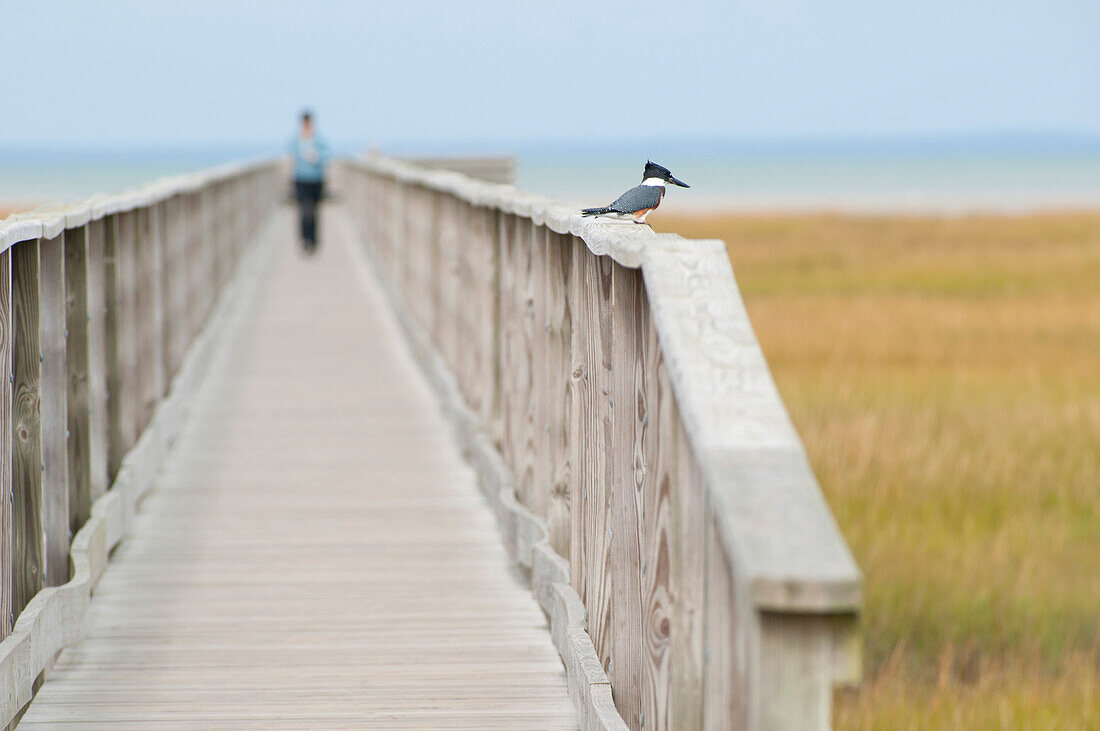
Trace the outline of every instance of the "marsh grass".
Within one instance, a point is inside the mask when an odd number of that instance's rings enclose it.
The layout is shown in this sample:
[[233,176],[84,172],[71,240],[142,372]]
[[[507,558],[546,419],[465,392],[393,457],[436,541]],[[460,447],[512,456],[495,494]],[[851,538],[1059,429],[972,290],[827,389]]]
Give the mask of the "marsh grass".
[[840,728],[1100,728],[1100,212],[951,218],[735,215],[654,218],[654,229],[725,240],[757,334],[833,511],[865,575],[865,680],[858,689],[837,694],[836,725]]

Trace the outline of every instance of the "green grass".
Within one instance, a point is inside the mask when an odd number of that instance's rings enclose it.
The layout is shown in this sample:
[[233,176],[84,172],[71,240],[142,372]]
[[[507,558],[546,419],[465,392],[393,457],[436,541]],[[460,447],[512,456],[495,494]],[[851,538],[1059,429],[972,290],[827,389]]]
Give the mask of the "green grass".
[[865,682],[856,690],[837,695],[836,725],[840,728],[1100,728],[1100,345],[1100,213],[938,218],[809,216],[720,216],[654,220],[655,229],[725,239],[755,328],[825,493],[865,575]]

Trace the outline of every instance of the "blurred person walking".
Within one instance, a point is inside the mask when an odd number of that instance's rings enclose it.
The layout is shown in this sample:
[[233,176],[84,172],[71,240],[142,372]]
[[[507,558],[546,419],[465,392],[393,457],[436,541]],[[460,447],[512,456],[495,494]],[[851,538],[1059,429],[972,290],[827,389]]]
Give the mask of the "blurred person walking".
[[306,110],[301,113],[298,135],[291,141],[290,152],[294,159],[294,181],[300,221],[300,233],[303,249],[308,253],[312,253],[317,248],[317,209],[323,194],[324,170],[329,157],[329,149],[325,140],[314,132],[312,111]]

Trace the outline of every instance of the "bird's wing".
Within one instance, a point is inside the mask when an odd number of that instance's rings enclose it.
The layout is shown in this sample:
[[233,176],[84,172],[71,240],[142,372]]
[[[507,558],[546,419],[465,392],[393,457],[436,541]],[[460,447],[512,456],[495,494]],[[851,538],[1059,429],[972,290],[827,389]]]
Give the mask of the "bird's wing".
[[609,206],[614,211],[620,213],[632,213],[653,208],[659,204],[661,199],[661,189],[655,186],[639,185],[627,191]]

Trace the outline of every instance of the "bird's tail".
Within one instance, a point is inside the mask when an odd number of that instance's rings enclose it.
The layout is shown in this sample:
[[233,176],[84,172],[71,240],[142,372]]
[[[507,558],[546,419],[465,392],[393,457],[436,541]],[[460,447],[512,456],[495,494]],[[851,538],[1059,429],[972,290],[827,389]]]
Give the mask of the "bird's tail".
[[590,208],[582,209],[581,212],[582,216],[594,216],[612,213],[612,209],[609,207],[598,207],[594,208]]

